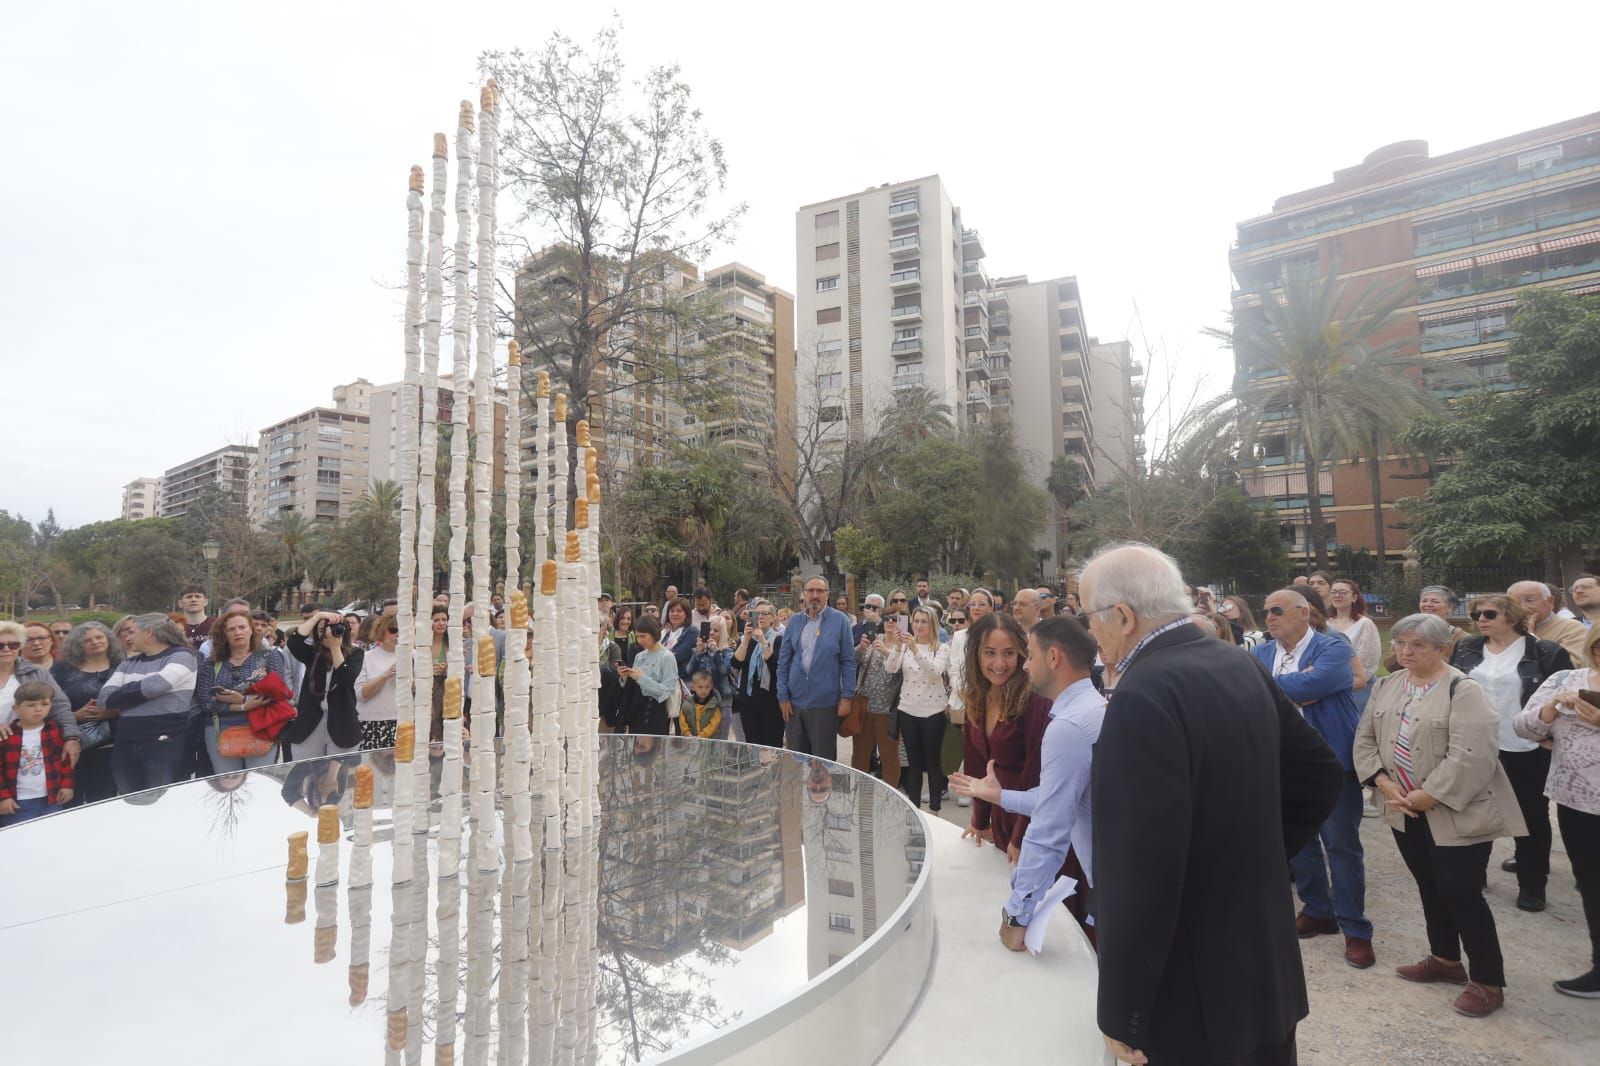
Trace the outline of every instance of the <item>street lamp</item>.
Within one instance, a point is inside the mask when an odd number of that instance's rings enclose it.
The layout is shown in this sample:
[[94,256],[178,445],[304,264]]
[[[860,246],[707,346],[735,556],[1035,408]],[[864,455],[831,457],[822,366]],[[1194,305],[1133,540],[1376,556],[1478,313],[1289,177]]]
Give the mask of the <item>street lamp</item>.
[[221,545],[213,539],[207,539],[201,546],[201,552],[206,564],[206,575],[207,595],[208,603],[214,603],[216,595],[215,588],[215,565],[220,555]]

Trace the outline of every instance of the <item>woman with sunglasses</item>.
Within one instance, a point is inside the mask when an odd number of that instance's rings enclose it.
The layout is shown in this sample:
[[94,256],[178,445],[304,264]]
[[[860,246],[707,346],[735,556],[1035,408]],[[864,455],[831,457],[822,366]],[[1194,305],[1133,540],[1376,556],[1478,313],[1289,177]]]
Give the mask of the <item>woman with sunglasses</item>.
[[394,746],[397,721],[396,691],[398,624],[396,617],[380,615],[369,632],[370,646],[364,651],[361,668],[356,680],[357,712],[361,733],[358,750],[365,751],[386,749]]
[[1468,603],[1468,614],[1480,633],[1457,641],[1450,664],[1480,684],[1499,716],[1499,759],[1507,774],[1528,829],[1527,835],[1515,837],[1515,856],[1501,867],[1516,874],[1519,887],[1516,906],[1524,911],[1544,911],[1552,836],[1548,801],[1543,794],[1551,763],[1551,750],[1517,734],[1513,723],[1525,705],[1550,675],[1573,668],[1569,654],[1556,643],[1537,639],[1528,632],[1526,611],[1521,604],[1505,595],[1474,596]]
[[0,621],[0,741],[9,736],[15,716],[13,701],[15,690],[23,684],[38,682],[49,684],[53,690],[51,717],[61,729],[66,742],[65,749],[69,761],[75,768],[81,753],[80,730],[67,698],[48,670],[39,667],[22,656],[25,640],[25,626],[13,621]]

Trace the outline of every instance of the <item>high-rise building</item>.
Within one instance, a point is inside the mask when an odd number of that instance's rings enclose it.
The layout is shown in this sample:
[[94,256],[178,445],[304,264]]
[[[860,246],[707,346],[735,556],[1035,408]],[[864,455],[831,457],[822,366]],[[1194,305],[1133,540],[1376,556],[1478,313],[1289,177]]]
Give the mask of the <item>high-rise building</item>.
[[[1446,397],[1461,392],[1463,375],[1492,390],[1516,387],[1505,369],[1511,322],[1520,294],[1536,287],[1556,287],[1582,293],[1600,291],[1600,112],[1432,158],[1424,141],[1404,141],[1377,149],[1358,165],[1335,171],[1332,183],[1279,198],[1269,214],[1239,223],[1229,262],[1234,276],[1233,315],[1247,316],[1277,294],[1288,269],[1306,267],[1335,272],[1356,291],[1391,283],[1411,287],[1416,296],[1398,313],[1393,335],[1408,354],[1432,357],[1449,374],[1425,371],[1425,380]],[[1303,557],[1310,552],[1307,479],[1295,425],[1288,417],[1264,434],[1257,464],[1242,471],[1247,492],[1274,503],[1292,552]],[[1342,463],[1322,468],[1317,486],[1333,548],[1376,549],[1369,474],[1363,465]],[[1426,469],[1389,455],[1380,464],[1382,502],[1388,504],[1426,491]],[[1397,514],[1386,521],[1385,540],[1388,552],[1403,551],[1408,539]],[[1239,363],[1234,380],[1271,377],[1271,370]]]
[[314,522],[338,522],[345,518],[368,488],[370,406],[372,387],[363,379],[334,389],[335,407],[315,407],[261,430],[250,486],[250,512],[253,523],[262,527],[283,513],[302,513]]
[[220,491],[243,505],[248,498],[256,449],[248,445],[227,445],[167,470],[163,476],[159,511],[160,517],[183,517],[193,503],[209,490]]
[[125,520],[138,520],[157,516],[162,479],[154,477],[140,477],[124,486],[122,495],[121,518]]
[[1133,358],[1132,345],[1126,341],[1101,343],[1092,335],[1088,338],[1090,389],[1094,402],[1092,424],[1095,453],[1094,478],[1096,484],[1104,484],[1126,474],[1144,459],[1144,366]]
[[[399,444],[401,383],[396,382],[371,387],[367,410],[370,415],[368,485],[386,481],[400,484]],[[495,385],[492,474],[492,487],[497,494],[504,489],[505,459],[505,424],[507,405],[504,385]],[[439,375],[435,417],[437,427],[449,426],[454,401],[452,386],[453,374]],[[469,432],[475,431],[475,409],[469,404],[468,423]],[[441,433],[440,448],[447,448],[447,438]]]
[[978,232],[967,227],[938,175],[886,185],[800,207],[797,213],[797,417],[835,427],[840,440],[871,435],[879,415],[891,406],[897,392],[928,389],[964,424],[986,420],[993,404],[986,375],[967,372],[968,363],[986,363],[990,335],[985,293],[990,286],[983,264],[984,249]]
[[737,262],[707,270],[699,298],[715,301],[717,323],[704,339],[711,358],[726,360],[717,387],[684,399],[684,432],[702,431],[709,441],[732,448],[754,472],[773,472],[792,481],[796,462],[794,441],[788,432],[776,432],[776,427],[791,427],[795,418],[794,295],[767,283],[763,275]]

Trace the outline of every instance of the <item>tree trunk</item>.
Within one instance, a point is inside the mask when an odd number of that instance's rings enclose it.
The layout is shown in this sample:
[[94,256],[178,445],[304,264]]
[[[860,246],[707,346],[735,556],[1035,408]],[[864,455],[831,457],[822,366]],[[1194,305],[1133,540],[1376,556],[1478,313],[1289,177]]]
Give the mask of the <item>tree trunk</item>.
[[1368,461],[1369,467],[1370,489],[1372,495],[1373,507],[1374,539],[1378,567],[1377,574],[1378,584],[1382,585],[1387,571],[1387,559],[1386,534],[1381,489],[1381,475],[1380,462],[1375,451]]
[[1307,484],[1307,499],[1311,536],[1315,565],[1318,569],[1327,569],[1329,565],[1326,530],[1323,515],[1320,490],[1320,458],[1311,447],[1307,445],[1304,466]]

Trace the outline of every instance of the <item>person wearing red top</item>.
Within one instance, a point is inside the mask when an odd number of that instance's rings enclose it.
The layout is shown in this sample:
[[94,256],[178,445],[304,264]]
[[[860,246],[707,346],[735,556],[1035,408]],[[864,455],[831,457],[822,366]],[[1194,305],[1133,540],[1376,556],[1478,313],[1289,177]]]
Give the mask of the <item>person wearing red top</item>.
[[[1043,734],[1049,723],[1051,701],[1031,691],[1023,665],[1026,659],[1027,635],[1011,614],[989,613],[970,628],[965,650],[962,702],[967,709],[963,731],[964,767],[967,774],[982,777],[991,760],[1002,788],[1024,791],[1039,785]],[[973,797],[969,825],[963,834],[979,844],[988,839],[1015,864],[1029,819]]]
[[17,719],[13,729],[0,745],[0,826],[10,826],[48,814],[51,807],[68,804],[73,796],[73,771],[65,753],[65,740],[59,725],[50,719],[53,691],[48,684],[28,681],[16,688],[13,707]]

